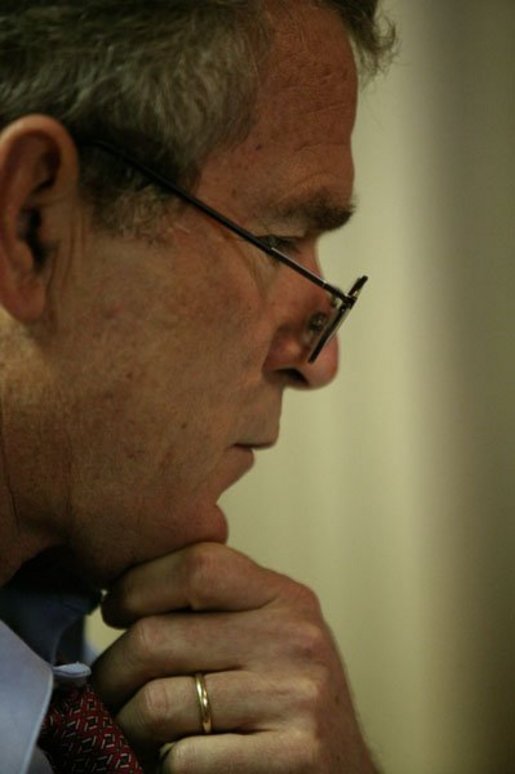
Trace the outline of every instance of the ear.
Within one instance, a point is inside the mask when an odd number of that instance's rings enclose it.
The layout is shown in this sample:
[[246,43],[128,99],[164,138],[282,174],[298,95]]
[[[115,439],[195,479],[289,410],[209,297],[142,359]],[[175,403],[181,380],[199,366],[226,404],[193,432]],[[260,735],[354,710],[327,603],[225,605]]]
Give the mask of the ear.
[[48,296],[48,284],[52,273],[46,264],[50,258],[50,246],[53,256],[60,244],[71,244],[66,237],[70,227],[70,204],[78,190],[78,161],[75,146],[68,132],[60,123],[49,117],[40,115],[30,115],[13,122],[0,135],[0,303],[11,316],[23,323],[33,322],[40,318],[46,307]]

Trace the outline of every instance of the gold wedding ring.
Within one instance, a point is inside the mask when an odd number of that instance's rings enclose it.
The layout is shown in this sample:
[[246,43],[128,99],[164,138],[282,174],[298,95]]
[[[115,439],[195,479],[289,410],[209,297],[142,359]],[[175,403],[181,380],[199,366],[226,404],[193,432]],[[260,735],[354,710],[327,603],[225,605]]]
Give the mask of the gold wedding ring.
[[[208,694],[204,675],[201,673],[196,673],[193,677],[194,680],[200,714],[202,730],[204,734],[211,734],[213,729],[211,707]],[[160,749],[158,773],[164,771],[164,767],[166,759],[174,746],[177,742],[174,741],[163,744]]]
[[212,719],[211,708],[208,694],[204,676],[202,673],[195,673],[194,678],[198,701],[202,728],[204,734],[212,734]]

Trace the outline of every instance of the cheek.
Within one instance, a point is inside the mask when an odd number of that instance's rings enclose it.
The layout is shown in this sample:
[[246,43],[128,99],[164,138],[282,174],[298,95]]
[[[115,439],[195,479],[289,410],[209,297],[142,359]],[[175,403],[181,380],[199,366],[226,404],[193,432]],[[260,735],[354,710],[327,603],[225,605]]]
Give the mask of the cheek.
[[91,301],[82,325],[77,326],[69,346],[62,380],[68,393],[70,441],[77,453],[77,474],[95,480],[96,488],[101,480],[118,493],[123,486],[138,484],[145,489],[166,477],[169,486],[199,478],[224,443],[233,441],[239,422],[255,406],[262,389],[262,366],[266,358],[270,335],[266,296],[234,250],[231,254],[226,249],[201,262],[197,253],[171,268],[164,261],[128,284],[122,293],[117,282],[107,302]]
[[[270,337],[267,304],[267,294],[249,271],[240,267],[240,271],[227,271],[222,275],[208,276],[206,285],[200,290],[194,291],[182,299],[180,320],[175,317],[168,354],[164,353],[164,357],[177,357],[183,365],[188,376],[201,378],[206,388],[216,389],[217,384],[238,385],[249,376],[249,371],[257,376],[266,357],[267,342]],[[238,261],[240,256],[235,256],[233,261]]]
[[[111,458],[126,461],[132,475],[141,477],[144,470],[154,470],[159,476],[170,464],[181,479],[187,478],[187,466],[203,466],[218,447],[233,436],[240,417],[255,401],[260,389],[268,337],[261,309],[254,303],[224,289],[219,300],[213,297],[191,305],[179,315],[177,306],[170,308],[164,302],[145,320],[125,325],[121,319],[110,327],[110,340],[96,363],[90,363],[90,388],[83,391],[82,399],[87,401],[80,412],[90,426],[86,435],[95,437],[94,445],[97,450],[103,440]],[[130,347],[121,347],[130,338]]]

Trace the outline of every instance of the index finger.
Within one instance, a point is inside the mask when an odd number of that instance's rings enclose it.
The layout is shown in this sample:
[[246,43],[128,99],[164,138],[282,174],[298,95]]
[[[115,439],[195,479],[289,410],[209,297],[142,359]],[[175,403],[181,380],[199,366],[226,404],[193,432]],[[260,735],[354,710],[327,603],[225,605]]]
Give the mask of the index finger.
[[218,543],[199,543],[131,569],[116,582],[102,603],[103,617],[109,625],[122,628],[145,616],[186,609],[196,611],[240,611],[256,609],[272,602],[278,595],[286,579],[274,572],[263,568],[241,553]]

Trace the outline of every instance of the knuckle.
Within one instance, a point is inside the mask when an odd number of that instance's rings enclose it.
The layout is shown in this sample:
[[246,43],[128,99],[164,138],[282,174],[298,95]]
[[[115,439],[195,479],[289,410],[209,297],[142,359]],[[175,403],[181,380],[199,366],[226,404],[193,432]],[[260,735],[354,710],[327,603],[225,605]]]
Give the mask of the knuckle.
[[191,547],[186,558],[185,569],[185,576],[188,588],[188,599],[193,610],[199,610],[206,606],[206,596],[209,592],[213,583],[213,579],[218,577],[220,565],[220,547],[216,544],[198,544]]
[[144,604],[142,598],[142,588],[136,573],[129,572],[117,581],[115,585],[103,599],[101,605],[102,616],[105,622],[109,625],[117,627],[125,627],[137,618],[141,616],[141,612],[144,608]]
[[294,655],[303,660],[320,662],[324,657],[327,649],[326,642],[326,635],[320,626],[310,621],[303,620],[294,622],[289,633],[290,641],[290,645]]
[[316,594],[312,589],[305,585],[285,576],[279,576],[281,581],[280,590],[277,599],[280,607],[286,604],[293,609],[302,611],[303,615],[316,619],[322,619],[321,605]]
[[295,686],[295,692],[292,698],[292,709],[299,721],[297,730],[303,734],[302,738],[309,741],[309,749],[313,750],[327,734],[327,709],[331,704],[330,690],[325,675],[316,670],[309,675],[297,678]]
[[159,649],[162,637],[158,617],[154,616],[150,616],[138,620],[131,626],[127,633],[129,641],[128,652],[133,663],[139,664],[143,664],[147,663],[151,654],[155,654]]
[[116,592],[120,606],[124,608],[129,613],[133,608],[137,609],[137,600],[139,588],[139,584],[133,574],[129,573],[120,578],[116,586]]
[[306,585],[295,583],[291,593],[293,594],[297,605],[308,612],[314,617],[319,617],[321,613],[320,603],[318,598],[314,591]]
[[322,674],[317,671],[317,673],[313,673],[308,677],[301,678],[296,686],[297,692],[297,700],[301,706],[310,717],[313,713],[313,710],[324,703],[326,696],[325,681]]
[[183,739],[175,744],[167,756],[166,761],[166,766],[165,770],[166,774],[193,774],[198,771],[198,759],[195,753],[196,748],[192,740],[188,739]]
[[137,701],[141,723],[150,737],[157,741],[161,741],[167,737],[167,721],[170,715],[171,707],[171,703],[164,682],[160,680],[154,680],[143,686],[138,693],[137,697]]

